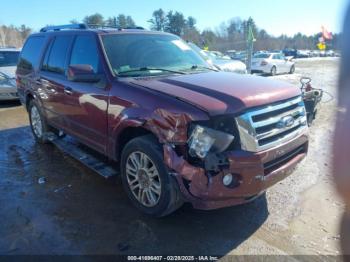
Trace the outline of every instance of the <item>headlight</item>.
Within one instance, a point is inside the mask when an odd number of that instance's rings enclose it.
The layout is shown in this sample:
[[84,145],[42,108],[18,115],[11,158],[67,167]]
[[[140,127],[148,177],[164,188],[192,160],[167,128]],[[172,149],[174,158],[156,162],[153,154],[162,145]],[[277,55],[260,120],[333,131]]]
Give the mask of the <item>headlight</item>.
[[205,158],[210,150],[211,151],[217,153],[224,152],[232,142],[234,138],[234,136],[226,133],[205,127],[197,125],[194,129],[188,141],[189,149],[189,154],[194,157]]

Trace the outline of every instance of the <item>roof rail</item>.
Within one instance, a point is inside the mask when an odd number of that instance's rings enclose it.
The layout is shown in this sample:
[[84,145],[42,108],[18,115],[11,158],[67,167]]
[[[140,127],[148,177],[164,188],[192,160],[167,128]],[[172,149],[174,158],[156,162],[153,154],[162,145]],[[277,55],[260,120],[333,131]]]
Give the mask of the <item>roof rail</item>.
[[134,29],[137,30],[145,30],[144,28],[140,26],[126,27],[120,27],[112,25],[108,25],[92,24],[87,24],[87,27],[93,29],[107,29],[111,28],[109,29],[126,30]]
[[88,26],[86,24],[82,24],[83,23],[79,24],[69,24],[65,25],[51,26],[47,26],[41,29],[40,32],[54,31],[58,31],[66,29],[88,29]]

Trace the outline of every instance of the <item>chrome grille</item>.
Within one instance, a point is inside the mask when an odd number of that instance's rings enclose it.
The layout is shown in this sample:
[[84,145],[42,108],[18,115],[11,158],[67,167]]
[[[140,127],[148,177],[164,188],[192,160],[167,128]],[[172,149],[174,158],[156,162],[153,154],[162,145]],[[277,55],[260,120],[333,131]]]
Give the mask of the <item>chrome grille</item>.
[[236,118],[236,121],[239,131],[242,149],[245,150],[255,152],[262,151],[276,146],[296,137],[308,129],[305,107],[301,97],[297,97],[286,101],[251,110]]

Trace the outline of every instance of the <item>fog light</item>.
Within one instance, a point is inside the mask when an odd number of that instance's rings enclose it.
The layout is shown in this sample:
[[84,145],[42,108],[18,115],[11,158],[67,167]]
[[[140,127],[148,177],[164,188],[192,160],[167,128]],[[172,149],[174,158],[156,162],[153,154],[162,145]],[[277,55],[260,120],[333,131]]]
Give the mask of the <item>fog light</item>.
[[229,186],[232,182],[233,181],[233,177],[232,174],[228,174],[224,176],[223,179],[223,183],[225,186]]

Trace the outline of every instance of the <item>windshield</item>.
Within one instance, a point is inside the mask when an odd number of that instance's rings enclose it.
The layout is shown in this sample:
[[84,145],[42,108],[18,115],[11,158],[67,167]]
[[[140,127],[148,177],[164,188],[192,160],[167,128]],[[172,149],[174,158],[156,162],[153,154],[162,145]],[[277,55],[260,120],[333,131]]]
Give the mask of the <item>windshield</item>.
[[196,52],[192,50],[190,46],[176,36],[169,35],[149,34],[115,34],[113,35],[106,35],[102,36],[102,41],[110,64],[114,73],[121,75],[142,75],[163,74],[176,73],[175,71],[182,71],[198,69],[208,67],[208,65]]
[[254,58],[269,58],[270,56],[270,54],[258,54],[254,55]]
[[0,51],[0,67],[11,66],[16,66],[18,61],[19,56],[19,52],[9,51]]

